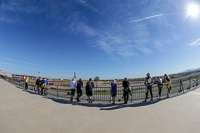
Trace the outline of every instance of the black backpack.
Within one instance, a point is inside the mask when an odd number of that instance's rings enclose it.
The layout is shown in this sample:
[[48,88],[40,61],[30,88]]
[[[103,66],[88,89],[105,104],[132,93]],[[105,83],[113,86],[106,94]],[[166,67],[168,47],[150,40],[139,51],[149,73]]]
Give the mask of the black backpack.
[[36,81],[36,85],[39,85],[40,81],[40,79],[37,79]]
[[92,90],[92,82],[87,82],[86,87],[86,89],[91,90]]

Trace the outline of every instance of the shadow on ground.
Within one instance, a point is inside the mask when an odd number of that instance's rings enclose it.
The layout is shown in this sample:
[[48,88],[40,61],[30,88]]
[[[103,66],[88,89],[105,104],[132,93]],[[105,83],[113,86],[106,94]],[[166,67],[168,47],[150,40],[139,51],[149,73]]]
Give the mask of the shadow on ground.
[[[93,107],[99,108],[101,110],[107,110],[107,111],[120,109],[130,107],[136,107],[149,106],[153,104],[155,104],[163,100],[169,99],[165,97],[164,98],[163,96],[161,100],[155,99],[154,100],[154,101],[143,102],[141,99],[139,102],[139,100],[131,102],[127,103],[129,104],[124,104],[123,102],[114,104],[109,103],[104,101],[105,102],[99,103],[99,101],[95,101],[91,104],[89,104],[86,100],[80,101],[82,102],[72,101],[72,103],[69,99],[63,98],[58,98],[51,96],[46,96],[40,95],[30,90],[25,90],[20,87],[17,88],[24,90],[23,91],[30,93],[28,94],[31,94],[41,96],[43,98],[45,98],[53,101],[60,104],[70,104],[76,106]],[[197,88],[199,87],[196,87],[190,90],[185,91],[185,93],[177,93],[172,95],[171,98],[174,98],[178,96],[189,92],[196,89]]]

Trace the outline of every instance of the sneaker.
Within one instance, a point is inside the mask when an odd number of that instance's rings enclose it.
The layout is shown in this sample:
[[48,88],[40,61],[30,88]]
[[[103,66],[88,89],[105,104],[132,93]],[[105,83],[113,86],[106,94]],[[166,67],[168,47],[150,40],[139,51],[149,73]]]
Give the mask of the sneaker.
[[93,100],[94,99],[90,99],[90,103],[92,104]]
[[143,102],[147,102],[146,98]]
[[153,101],[153,99],[152,97],[150,101]]
[[77,98],[76,99],[79,103],[79,99]]

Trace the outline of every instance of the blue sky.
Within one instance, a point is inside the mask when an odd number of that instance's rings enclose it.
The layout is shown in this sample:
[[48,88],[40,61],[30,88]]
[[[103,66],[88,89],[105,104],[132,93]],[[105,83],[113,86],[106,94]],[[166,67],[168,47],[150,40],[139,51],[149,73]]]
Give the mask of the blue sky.
[[78,77],[86,78],[98,76],[102,79],[121,78],[127,77],[130,78],[144,77],[148,71],[153,76],[180,72],[186,70],[200,67],[199,55],[200,47],[200,15],[194,17],[188,14],[188,7],[192,2],[199,6],[200,1],[180,0],[86,0],[22,0],[18,1],[14,0],[0,0],[0,69],[7,73],[13,73],[31,75],[38,75],[39,71],[41,76],[52,78],[72,78],[74,71],[76,71]]

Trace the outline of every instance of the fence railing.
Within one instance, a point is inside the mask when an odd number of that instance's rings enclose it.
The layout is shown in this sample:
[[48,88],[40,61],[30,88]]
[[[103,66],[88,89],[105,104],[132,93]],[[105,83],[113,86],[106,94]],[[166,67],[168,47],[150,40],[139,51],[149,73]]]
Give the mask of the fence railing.
[[[182,93],[186,92],[186,90],[199,85],[200,81],[200,75],[192,75],[194,76],[189,76],[189,78],[180,78],[177,80],[173,80],[171,94]],[[104,101],[110,101],[111,99],[111,95],[110,91],[111,87],[94,87],[93,90],[93,98],[95,98],[95,100]],[[48,95],[56,96],[57,97],[70,98],[70,89],[63,89],[64,86],[58,85],[54,87],[48,87]],[[135,86],[131,86],[130,88],[132,95],[129,99],[132,101],[134,100],[145,99],[146,87],[145,85],[137,85]],[[22,88],[22,90],[25,86],[25,80],[23,79],[11,78],[0,75],[1,78],[15,85],[19,88]],[[117,87],[117,93],[116,100],[122,100],[123,91],[123,87]],[[158,94],[158,91],[157,84],[156,84],[152,86],[153,97],[154,96],[155,98]],[[162,96],[166,96],[167,94],[167,84],[164,83],[162,90]],[[82,96],[80,99],[82,100],[86,100],[87,98],[85,88],[82,88],[83,95]],[[29,84],[28,87],[29,90],[33,91],[36,89],[36,85],[33,84]]]

